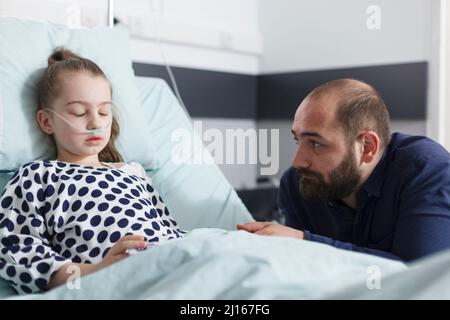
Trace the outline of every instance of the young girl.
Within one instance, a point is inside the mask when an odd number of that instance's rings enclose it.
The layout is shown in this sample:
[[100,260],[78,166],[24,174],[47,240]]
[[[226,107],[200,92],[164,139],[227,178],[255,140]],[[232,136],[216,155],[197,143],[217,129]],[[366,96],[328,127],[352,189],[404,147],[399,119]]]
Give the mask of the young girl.
[[113,115],[111,85],[102,70],[93,62],[78,56],[63,48],[59,48],[48,58],[48,65],[39,87],[39,109],[37,113],[37,122],[43,131],[53,136],[57,152],[56,160],[34,161],[21,166],[6,186],[0,199],[0,276],[9,281],[19,293],[30,293],[49,289],[64,283],[71,274],[74,266],[78,267],[81,276],[91,273],[127,257],[129,250],[146,248],[148,244],[179,237],[185,233],[177,228],[177,224],[170,216],[166,206],[152,185],[142,166],[136,163],[124,163],[114,144],[119,132],[119,126]]

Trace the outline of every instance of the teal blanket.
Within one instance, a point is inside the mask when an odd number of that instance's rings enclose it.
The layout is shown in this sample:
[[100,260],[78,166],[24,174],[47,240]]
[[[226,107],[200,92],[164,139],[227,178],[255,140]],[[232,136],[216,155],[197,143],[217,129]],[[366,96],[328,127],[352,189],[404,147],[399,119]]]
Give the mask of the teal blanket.
[[196,229],[187,234],[185,238],[172,240],[132,256],[98,272],[81,278],[80,282],[74,281],[42,294],[11,297],[30,299],[316,299],[341,294],[348,294],[345,288],[352,288],[353,292],[365,292],[377,290],[377,285],[383,285],[383,279],[407,269],[402,263],[364,254],[345,251],[326,245],[312,242],[280,237],[263,237],[240,231],[227,231],[219,229]]

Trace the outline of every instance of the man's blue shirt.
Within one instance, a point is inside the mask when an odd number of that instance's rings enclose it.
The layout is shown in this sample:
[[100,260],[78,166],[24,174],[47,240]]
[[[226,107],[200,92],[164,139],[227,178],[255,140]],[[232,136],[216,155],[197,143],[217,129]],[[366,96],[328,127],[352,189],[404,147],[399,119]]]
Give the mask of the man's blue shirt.
[[371,175],[357,193],[357,207],[355,211],[339,200],[331,201],[306,201],[299,192],[299,178],[296,168],[287,169],[281,181],[279,195],[279,208],[286,218],[286,225],[304,231],[306,240],[321,242],[344,249],[378,255],[389,258],[407,261],[422,257],[450,247],[450,155],[442,146],[428,138],[420,136],[411,136],[399,133],[393,133],[389,144]]

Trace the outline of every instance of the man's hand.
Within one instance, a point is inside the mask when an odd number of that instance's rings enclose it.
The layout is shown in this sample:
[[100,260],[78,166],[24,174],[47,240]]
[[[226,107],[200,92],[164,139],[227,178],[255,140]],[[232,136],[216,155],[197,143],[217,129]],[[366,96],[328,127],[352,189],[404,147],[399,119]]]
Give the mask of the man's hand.
[[304,239],[304,234],[302,231],[295,229],[282,225],[276,223],[268,222],[251,222],[253,223],[239,224],[236,226],[238,230],[243,230],[252,233],[260,235],[275,236],[279,236],[290,237],[300,239]]

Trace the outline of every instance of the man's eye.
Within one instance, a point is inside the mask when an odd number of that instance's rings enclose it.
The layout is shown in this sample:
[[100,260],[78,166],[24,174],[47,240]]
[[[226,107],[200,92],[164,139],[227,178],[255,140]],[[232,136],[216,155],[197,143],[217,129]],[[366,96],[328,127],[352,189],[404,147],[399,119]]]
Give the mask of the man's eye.
[[315,141],[311,140],[310,143],[310,144],[313,148],[317,148],[322,146],[321,144]]
[[81,113],[77,114],[73,114],[74,116],[81,117],[85,115],[85,113]]

